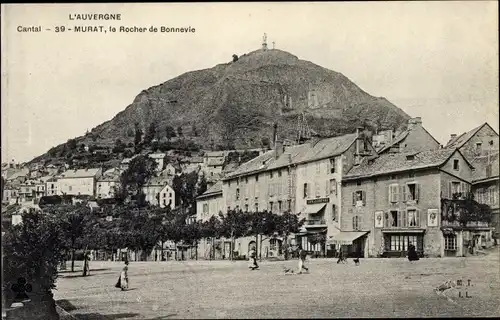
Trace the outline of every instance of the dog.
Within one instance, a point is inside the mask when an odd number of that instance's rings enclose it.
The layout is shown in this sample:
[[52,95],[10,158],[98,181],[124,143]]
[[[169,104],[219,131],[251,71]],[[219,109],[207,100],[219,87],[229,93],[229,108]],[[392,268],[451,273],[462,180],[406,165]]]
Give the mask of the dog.
[[359,258],[355,258],[354,260],[353,258],[353,262],[354,262],[356,266],[359,266],[360,263]]
[[284,266],[283,269],[285,275],[290,275],[294,274],[294,270],[293,270],[290,268]]

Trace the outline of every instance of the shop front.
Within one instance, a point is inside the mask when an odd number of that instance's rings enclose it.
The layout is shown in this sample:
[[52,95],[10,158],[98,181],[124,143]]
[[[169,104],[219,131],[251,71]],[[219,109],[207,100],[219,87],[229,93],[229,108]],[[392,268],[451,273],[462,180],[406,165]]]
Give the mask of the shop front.
[[337,252],[341,250],[345,257],[367,257],[367,251],[368,239],[367,235],[370,231],[341,231],[330,238],[326,244],[335,246]]
[[422,257],[424,249],[423,250],[424,230],[415,231],[417,230],[408,230],[407,232],[399,231],[383,231],[384,246],[384,250],[383,257],[406,257],[407,255],[409,245],[412,244],[414,245],[418,255]]

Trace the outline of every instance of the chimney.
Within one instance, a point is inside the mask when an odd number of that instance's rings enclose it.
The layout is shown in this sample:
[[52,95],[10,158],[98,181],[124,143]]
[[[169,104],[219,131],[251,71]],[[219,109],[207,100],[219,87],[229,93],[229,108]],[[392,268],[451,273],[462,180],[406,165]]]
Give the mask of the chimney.
[[284,152],[284,148],[283,141],[279,140],[281,141],[276,140],[275,145],[275,158],[278,159]]
[[356,142],[355,140],[356,147],[355,160],[355,164],[359,164],[360,162],[360,150],[361,136],[362,130],[365,128],[361,127],[357,127],[356,130]]
[[457,136],[457,134],[451,134],[450,137],[451,140],[456,138]]
[[277,123],[274,123],[273,126],[273,135],[272,139],[273,137],[272,144],[273,142],[273,147],[276,147],[277,137],[277,127],[278,127]]

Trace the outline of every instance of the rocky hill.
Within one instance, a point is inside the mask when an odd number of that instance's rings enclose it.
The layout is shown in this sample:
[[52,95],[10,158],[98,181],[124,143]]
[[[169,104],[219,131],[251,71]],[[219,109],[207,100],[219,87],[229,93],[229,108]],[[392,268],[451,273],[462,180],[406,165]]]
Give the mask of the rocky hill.
[[353,132],[356,126],[364,124],[373,128],[384,129],[404,127],[410,116],[384,98],[373,97],[364,91],[342,74],[299,59],[290,53],[275,49],[254,51],[241,56],[237,61],[218,65],[209,69],[188,72],[161,84],[142,91],[133,102],[111,120],[99,125],[84,137],[77,138],[77,143],[97,143],[106,141],[110,144],[118,138],[127,143],[133,142],[133,132],[135,122],[146,132],[150,124],[156,121],[158,130],[158,139],[164,137],[167,125],[176,128],[181,127],[183,135],[187,138],[206,148],[217,146],[233,146],[237,148],[261,147],[263,137],[271,138],[274,122],[278,123],[279,138],[296,139],[298,118],[303,113],[311,130],[322,136],[330,136]]

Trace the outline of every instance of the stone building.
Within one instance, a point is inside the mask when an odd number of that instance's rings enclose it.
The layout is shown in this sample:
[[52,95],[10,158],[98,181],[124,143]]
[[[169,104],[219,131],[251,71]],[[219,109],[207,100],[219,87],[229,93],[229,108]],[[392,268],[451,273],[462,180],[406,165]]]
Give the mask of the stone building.
[[471,160],[478,156],[484,156],[488,154],[499,150],[499,135],[491,127],[487,122],[470,131],[459,135],[455,134],[451,134],[450,141],[447,143],[446,148],[459,149],[464,156],[468,159]]
[[359,166],[354,166],[344,178],[342,185],[343,190],[341,224],[341,232],[333,238],[333,242],[345,245],[351,254],[367,257],[388,256],[405,256],[410,242],[414,244],[420,254],[431,256],[463,256],[463,228],[450,229],[448,214],[442,207],[443,200],[464,196],[470,191],[472,178],[473,168],[469,161],[456,149],[442,149],[417,152],[385,154],[372,159],[365,159]]

